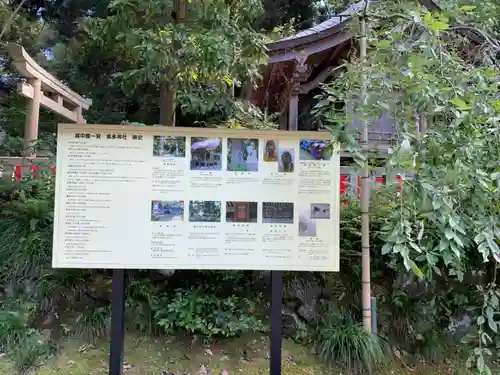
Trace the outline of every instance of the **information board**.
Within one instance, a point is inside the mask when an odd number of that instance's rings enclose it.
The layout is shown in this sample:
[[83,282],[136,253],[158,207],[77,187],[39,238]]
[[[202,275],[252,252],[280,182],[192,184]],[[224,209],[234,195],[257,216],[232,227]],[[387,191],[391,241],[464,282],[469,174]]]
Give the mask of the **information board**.
[[62,124],[58,128],[56,190],[53,256],[53,268],[202,269],[339,271],[339,198],[340,162],[338,147],[327,147],[331,141],[330,133],[314,132],[261,131],[234,129],[209,129],[155,126],[139,127],[116,125],[96,125]]

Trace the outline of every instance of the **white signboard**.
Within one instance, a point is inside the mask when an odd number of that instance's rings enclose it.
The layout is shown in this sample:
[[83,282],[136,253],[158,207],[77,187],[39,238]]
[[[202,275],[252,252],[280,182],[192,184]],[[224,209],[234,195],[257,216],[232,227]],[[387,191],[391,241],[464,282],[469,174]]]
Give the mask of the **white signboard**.
[[62,268],[185,269],[221,269],[339,271],[339,191],[340,165],[338,148],[325,148],[331,142],[329,133],[313,132],[253,131],[234,129],[213,129],[70,124],[59,126],[57,152],[56,197],[53,254],[53,267]]

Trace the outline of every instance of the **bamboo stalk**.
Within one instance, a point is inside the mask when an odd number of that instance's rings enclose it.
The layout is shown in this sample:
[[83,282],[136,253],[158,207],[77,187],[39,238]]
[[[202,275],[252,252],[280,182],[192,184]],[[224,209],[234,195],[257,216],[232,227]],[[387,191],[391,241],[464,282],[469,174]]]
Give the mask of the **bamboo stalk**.
[[[371,333],[371,293],[370,238],[370,221],[369,217],[370,189],[369,173],[368,166],[364,165],[361,174],[360,209],[361,207],[361,228],[362,258],[362,300],[363,322],[365,329]],[[367,32],[366,17],[368,6],[368,0],[365,0],[364,11],[361,18],[360,31],[361,32],[360,43],[361,87],[361,100],[362,106],[366,106],[367,102],[367,78],[366,74],[367,54]],[[362,148],[366,151],[369,136],[368,131],[368,123],[363,112],[361,120],[362,130],[359,142]]]

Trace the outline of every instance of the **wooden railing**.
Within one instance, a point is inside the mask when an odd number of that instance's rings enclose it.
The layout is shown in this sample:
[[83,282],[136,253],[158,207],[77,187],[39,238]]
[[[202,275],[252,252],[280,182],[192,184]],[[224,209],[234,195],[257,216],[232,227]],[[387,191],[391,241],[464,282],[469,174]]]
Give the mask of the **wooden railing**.
[[41,166],[42,167],[48,167],[55,171],[55,166],[51,167],[51,164],[53,159],[40,157],[36,158],[10,157],[0,157],[0,179],[5,180],[20,181],[27,176],[36,177]]

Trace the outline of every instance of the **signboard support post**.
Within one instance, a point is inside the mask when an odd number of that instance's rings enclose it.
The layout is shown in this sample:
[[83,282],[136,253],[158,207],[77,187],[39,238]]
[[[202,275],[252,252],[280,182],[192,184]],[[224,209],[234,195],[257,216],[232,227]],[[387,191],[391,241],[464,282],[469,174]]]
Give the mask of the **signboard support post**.
[[270,308],[271,326],[271,338],[270,361],[270,375],[281,375],[282,371],[281,353],[282,351],[282,306],[283,284],[283,271],[271,271],[271,304]]
[[125,320],[125,269],[114,269],[112,279],[112,305],[111,328],[110,353],[109,370],[109,375],[122,375],[123,371],[124,336],[125,326],[124,322]]

